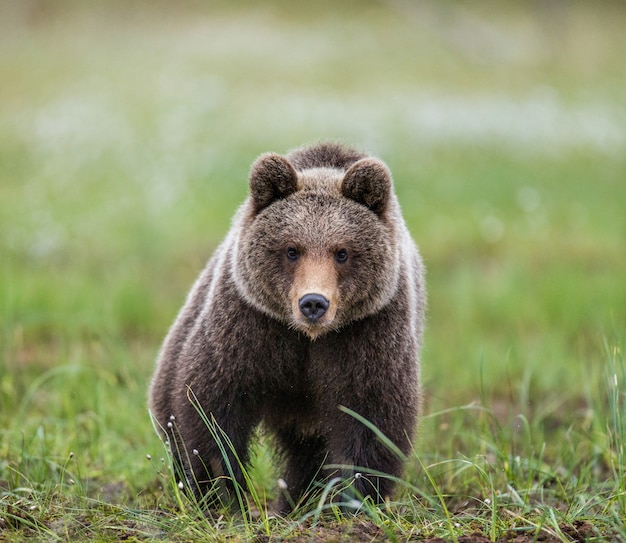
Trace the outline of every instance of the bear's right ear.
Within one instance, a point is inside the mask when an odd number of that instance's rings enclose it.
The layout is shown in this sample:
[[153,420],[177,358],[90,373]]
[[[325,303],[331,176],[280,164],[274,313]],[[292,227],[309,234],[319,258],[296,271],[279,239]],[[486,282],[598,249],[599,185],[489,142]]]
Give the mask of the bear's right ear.
[[297,191],[297,174],[295,169],[287,159],[275,153],[267,153],[260,156],[253,164],[250,172],[249,185],[252,198],[257,213],[269,205],[276,200],[283,198]]

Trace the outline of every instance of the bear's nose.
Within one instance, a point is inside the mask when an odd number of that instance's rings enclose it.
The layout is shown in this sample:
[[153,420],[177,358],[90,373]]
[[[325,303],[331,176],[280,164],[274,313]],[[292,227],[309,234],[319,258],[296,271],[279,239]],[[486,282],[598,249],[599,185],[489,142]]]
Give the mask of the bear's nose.
[[314,293],[304,295],[299,301],[299,307],[302,314],[310,321],[314,323],[324,315],[328,309],[329,305],[329,301],[322,295]]

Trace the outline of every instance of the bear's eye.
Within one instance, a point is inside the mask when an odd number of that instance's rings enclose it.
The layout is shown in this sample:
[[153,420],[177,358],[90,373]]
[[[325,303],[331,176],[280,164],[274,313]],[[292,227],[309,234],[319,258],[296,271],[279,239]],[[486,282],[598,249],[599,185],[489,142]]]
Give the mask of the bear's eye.
[[299,257],[299,253],[297,249],[293,247],[288,247],[286,251],[286,255],[289,261],[295,262]]
[[348,259],[348,254],[347,250],[343,249],[339,249],[335,254],[335,257],[336,261],[340,264],[344,264]]

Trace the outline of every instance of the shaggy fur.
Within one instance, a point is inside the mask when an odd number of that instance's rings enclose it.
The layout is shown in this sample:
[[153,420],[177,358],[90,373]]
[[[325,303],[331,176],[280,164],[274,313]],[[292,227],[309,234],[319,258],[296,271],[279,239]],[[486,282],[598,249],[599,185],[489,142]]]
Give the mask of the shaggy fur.
[[[248,460],[249,440],[260,422],[274,435],[285,457],[286,495],[281,508],[304,498],[313,481],[323,481],[333,474],[332,464],[400,476],[403,463],[361,423],[338,408],[343,405],[370,420],[406,454],[410,449],[420,407],[419,354],[424,318],[425,296],[422,260],[404,224],[388,168],[381,161],[332,143],[298,149],[285,157],[269,153],[257,158],[250,172],[250,195],[234,218],[232,228],[199,277],[162,347],[150,392],[150,408],[195,494],[205,495],[218,478],[225,494],[233,488],[224,459],[192,399],[226,433],[243,464]],[[394,489],[390,479],[365,476],[354,479],[354,495],[382,500]],[[229,451],[233,473],[238,483],[244,485],[241,470]]]

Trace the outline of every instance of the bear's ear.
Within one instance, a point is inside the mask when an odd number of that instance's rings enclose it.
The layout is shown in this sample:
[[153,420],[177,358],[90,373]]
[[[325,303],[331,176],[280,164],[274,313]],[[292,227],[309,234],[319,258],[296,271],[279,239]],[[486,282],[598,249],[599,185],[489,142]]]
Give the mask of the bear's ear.
[[253,164],[250,172],[249,185],[252,198],[257,213],[278,199],[284,198],[297,190],[297,174],[294,168],[287,159],[277,154],[271,153],[267,153],[260,156]]
[[366,158],[358,161],[349,168],[344,177],[342,184],[342,192],[344,196],[353,200],[365,206],[375,213],[380,216],[386,211],[391,192],[392,183],[391,174],[387,166],[379,160],[372,158]]

